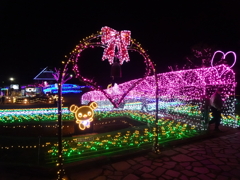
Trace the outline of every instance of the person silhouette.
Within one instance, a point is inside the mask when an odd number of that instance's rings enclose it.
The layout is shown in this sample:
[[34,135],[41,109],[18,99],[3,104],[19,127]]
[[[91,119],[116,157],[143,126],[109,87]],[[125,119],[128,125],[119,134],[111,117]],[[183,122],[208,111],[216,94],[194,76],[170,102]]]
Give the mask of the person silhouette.
[[5,96],[3,95],[1,99],[2,100],[2,104],[5,104]]
[[209,121],[209,124],[211,124],[215,123],[215,131],[222,131],[219,128],[219,127],[221,120],[222,106],[223,108],[223,101],[221,97],[222,88],[218,88],[212,96],[211,95],[210,102],[210,110],[211,108],[213,118]]

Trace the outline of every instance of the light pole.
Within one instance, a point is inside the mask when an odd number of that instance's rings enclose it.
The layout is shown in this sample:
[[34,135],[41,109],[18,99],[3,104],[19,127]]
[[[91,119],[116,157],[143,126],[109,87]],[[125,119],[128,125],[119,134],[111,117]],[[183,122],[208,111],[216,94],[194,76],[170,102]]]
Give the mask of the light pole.
[[13,76],[12,78],[11,76],[9,79],[11,83],[9,87],[9,90],[7,94],[10,95],[12,95],[12,89],[10,88],[12,83],[14,80]]
[[57,178],[58,180],[62,180],[65,173],[64,171],[63,164],[63,158],[62,137],[62,82],[63,72],[63,68],[61,68],[59,72],[58,87],[58,104],[58,164],[57,164],[59,168],[58,169],[58,173],[57,171],[58,176]]

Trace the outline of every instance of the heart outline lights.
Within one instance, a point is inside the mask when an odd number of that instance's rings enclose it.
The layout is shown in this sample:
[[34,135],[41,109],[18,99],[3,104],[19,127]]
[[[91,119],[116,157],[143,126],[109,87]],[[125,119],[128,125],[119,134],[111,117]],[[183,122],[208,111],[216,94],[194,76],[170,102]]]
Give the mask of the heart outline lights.
[[[73,70],[75,73],[75,77],[86,84],[92,87],[92,89],[99,91],[113,104],[114,108],[118,108],[118,107],[124,99],[127,94],[148,76],[152,73],[155,74],[155,66],[152,62],[145,50],[141,46],[135,39],[130,39],[130,31],[120,31],[121,33],[111,28],[107,30],[115,32],[115,37],[119,40],[111,40],[107,41],[106,36],[107,34],[111,37],[107,32],[102,31],[85,38],[76,46],[72,52],[70,52],[70,56],[64,56],[68,59],[64,66],[63,72],[66,73],[67,68],[70,63],[73,64]],[[116,97],[111,95],[99,85],[91,79],[84,77],[81,73],[78,66],[78,62],[80,58],[81,52],[88,48],[92,48],[97,47],[108,48],[105,43],[117,43],[118,41],[122,41],[125,37],[125,43],[114,44],[110,45],[120,48],[118,52],[119,52],[118,57],[120,57],[122,61],[128,61],[128,51],[134,51],[139,53],[143,58],[145,65],[145,72],[143,77],[134,82],[124,93]],[[115,49],[112,48],[110,55],[106,57],[111,59],[113,54],[115,54]],[[100,38],[104,38],[100,42],[96,40]],[[120,38],[120,34],[126,36]],[[102,29],[106,29],[109,27],[104,27]],[[105,48],[104,53],[107,52]]]
[[232,54],[233,54],[234,58],[234,62],[233,63],[229,68],[231,68],[235,65],[237,57],[236,58],[236,53],[232,51],[229,51],[225,53],[223,51],[219,50],[215,51],[212,57],[211,61],[211,65],[216,71],[219,78],[227,71],[225,70],[219,73],[218,69],[215,68],[213,64],[214,59],[216,54],[219,53],[220,53],[224,56],[221,58],[225,59],[227,55]]

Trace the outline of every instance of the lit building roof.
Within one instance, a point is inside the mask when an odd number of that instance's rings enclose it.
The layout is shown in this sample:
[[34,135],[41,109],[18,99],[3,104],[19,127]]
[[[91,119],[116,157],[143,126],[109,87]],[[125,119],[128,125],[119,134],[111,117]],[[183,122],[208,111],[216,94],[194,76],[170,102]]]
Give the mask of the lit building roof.
[[50,70],[48,70],[48,67],[44,68],[34,79],[35,80],[55,80],[54,76],[53,75],[54,71]]

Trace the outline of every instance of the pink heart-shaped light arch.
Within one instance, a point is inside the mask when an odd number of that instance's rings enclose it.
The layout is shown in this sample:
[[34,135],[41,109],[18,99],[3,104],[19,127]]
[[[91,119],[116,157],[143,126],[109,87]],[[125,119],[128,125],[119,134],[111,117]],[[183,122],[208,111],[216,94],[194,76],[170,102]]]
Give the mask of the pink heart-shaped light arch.
[[[145,65],[146,65],[145,69],[145,73],[143,77],[139,79],[135,82],[120,96],[119,95],[117,99],[111,96],[108,92],[103,89],[95,82],[83,76],[80,72],[77,64],[81,53],[84,50],[88,48],[101,47],[106,48],[106,44],[102,42],[96,42],[96,40],[105,35],[104,33],[100,32],[97,33],[97,34],[89,36],[81,41],[80,42],[70,54],[70,57],[66,57],[68,58],[68,60],[64,67],[63,74],[66,73],[67,66],[71,63],[73,64],[73,71],[75,72],[76,78],[88,85],[92,86],[94,90],[97,90],[104,94],[105,97],[112,103],[115,108],[117,108],[126,96],[132,89],[138,85],[148,76],[152,73],[156,75],[156,71],[154,65],[150,59],[148,55],[145,50],[141,47],[140,43],[139,43],[132,39],[130,39],[130,46],[126,46],[126,50],[122,51],[124,55],[119,59],[121,59],[127,61],[123,57],[127,57],[127,52],[125,51],[135,51],[139,53],[139,54],[143,56]],[[156,87],[158,87],[157,80],[156,81]]]
[[228,68],[231,68],[235,65],[236,61],[236,57],[237,59],[236,54],[236,53],[232,51],[227,51],[229,52],[225,53],[223,51],[217,50],[219,51],[215,51],[211,60],[211,65],[216,71],[219,78],[224,74],[225,71],[226,73],[226,70],[219,74],[218,70],[214,67],[213,63],[215,56],[217,53],[221,53],[223,55],[223,59],[225,59],[225,57],[229,54],[233,54],[234,56],[234,60],[233,64]]

